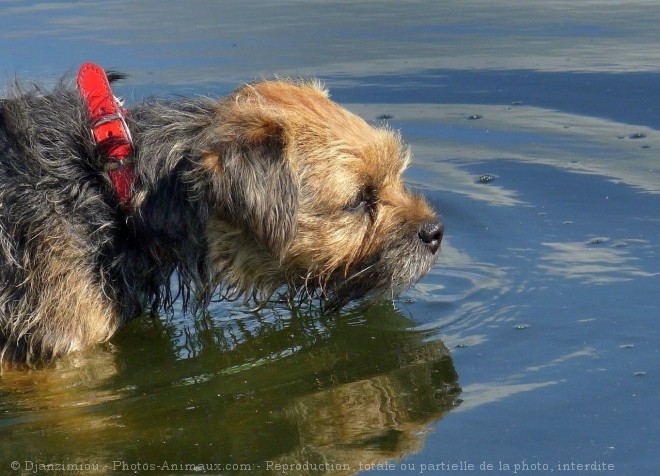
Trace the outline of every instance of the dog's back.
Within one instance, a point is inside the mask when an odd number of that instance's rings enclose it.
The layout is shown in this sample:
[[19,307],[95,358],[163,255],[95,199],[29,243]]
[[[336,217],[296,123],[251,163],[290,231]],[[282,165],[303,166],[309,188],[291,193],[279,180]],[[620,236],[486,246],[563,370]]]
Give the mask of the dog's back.
[[108,338],[119,324],[111,286],[104,286],[104,280],[113,280],[103,269],[103,254],[112,247],[113,212],[103,194],[103,179],[97,172],[93,150],[79,100],[74,90],[62,85],[45,94],[37,89],[16,93],[0,102],[0,361],[31,361],[80,348]]

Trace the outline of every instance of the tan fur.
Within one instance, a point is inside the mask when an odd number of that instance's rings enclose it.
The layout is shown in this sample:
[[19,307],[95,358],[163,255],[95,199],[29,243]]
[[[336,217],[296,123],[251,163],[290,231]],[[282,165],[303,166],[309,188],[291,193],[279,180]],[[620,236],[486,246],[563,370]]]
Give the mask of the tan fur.
[[[220,136],[252,144],[266,138],[282,142],[283,167],[287,168],[300,188],[294,235],[277,261],[272,259],[266,250],[260,253],[252,240],[235,231],[236,240],[217,232],[232,226],[226,219],[216,216],[208,232],[213,260],[224,261],[229,255],[238,256],[244,265],[232,268],[244,269],[244,275],[235,277],[237,282],[254,283],[259,266],[264,266],[277,277],[273,282],[282,283],[282,275],[311,280],[320,285],[337,271],[346,278],[351,268],[398,239],[403,229],[413,236],[421,223],[438,220],[423,198],[408,193],[402,181],[402,174],[410,160],[410,154],[398,135],[390,130],[375,128],[330,100],[326,92],[316,83],[293,83],[286,81],[269,81],[245,87],[237,92],[231,100],[221,104],[219,111],[222,118],[218,131]],[[365,188],[377,198],[377,212],[372,220],[366,214],[346,213],[345,209]],[[204,165],[209,172],[223,175],[221,151],[215,164],[207,155]],[[271,161],[277,164],[279,151],[274,149]],[[255,260],[253,265],[247,264],[246,255]]]
[[120,325],[119,310],[102,292],[97,279],[90,273],[89,252],[63,229],[51,229],[45,234],[32,237],[33,241],[39,241],[35,254],[39,259],[25,259],[24,267],[28,275],[22,285],[26,288],[25,297],[16,308],[17,312],[31,315],[30,326],[23,323],[11,332],[12,338],[19,340],[25,338],[28,346],[26,361],[31,364],[33,354],[38,355],[43,347],[49,348],[54,356],[86,348],[94,344],[108,340]]

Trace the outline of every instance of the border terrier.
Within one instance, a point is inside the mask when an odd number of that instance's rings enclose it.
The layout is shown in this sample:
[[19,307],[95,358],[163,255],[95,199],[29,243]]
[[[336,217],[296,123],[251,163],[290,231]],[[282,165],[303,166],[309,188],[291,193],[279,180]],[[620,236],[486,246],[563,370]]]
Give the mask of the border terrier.
[[[129,160],[115,163],[114,169],[130,165],[129,199],[119,196],[107,162],[108,149],[89,133],[95,120],[71,77],[50,88],[16,86],[0,103],[0,362],[32,365],[108,340],[124,323],[148,311],[170,310],[177,299],[190,311],[201,310],[214,299],[252,299],[258,306],[278,295],[292,302],[318,302],[323,311],[335,311],[356,298],[391,297],[416,282],[434,264],[443,234],[443,225],[423,197],[407,191],[401,176],[411,158],[398,133],[384,127],[374,127],[329,99],[328,92],[315,80],[273,79],[245,85],[226,98],[149,99],[129,108],[121,119],[130,132],[132,147]],[[121,76],[109,74],[110,82]]]

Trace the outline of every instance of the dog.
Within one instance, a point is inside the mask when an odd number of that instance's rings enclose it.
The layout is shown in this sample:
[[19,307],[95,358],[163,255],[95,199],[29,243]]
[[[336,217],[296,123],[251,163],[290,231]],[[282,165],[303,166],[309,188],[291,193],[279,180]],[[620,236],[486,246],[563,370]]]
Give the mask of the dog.
[[[423,197],[407,190],[401,177],[412,156],[397,133],[384,126],[375,127],[333,102],[317,80],[275,79],[244,85],[226,98],[148,99],[125,110],[120,122],[130,133],[130,157],[108,164],[108,151],[90,131],[96,121],[71,77],[50,88],[16,86],[0,103],[0,362],[32,366],[107,340],[128,321],[145,313],[171,310],[177,299],[188,310],[202,310],[214,299],[246,299],[262,305],[277,295],[291,302],[315,302],[326,312],[336,312],[352,300],[392,297],[424,276],[435,263],[445,228]],[[119,196],[111,171],[130,171],[129,196]],[[110,72],[110,83],[122,76]]]

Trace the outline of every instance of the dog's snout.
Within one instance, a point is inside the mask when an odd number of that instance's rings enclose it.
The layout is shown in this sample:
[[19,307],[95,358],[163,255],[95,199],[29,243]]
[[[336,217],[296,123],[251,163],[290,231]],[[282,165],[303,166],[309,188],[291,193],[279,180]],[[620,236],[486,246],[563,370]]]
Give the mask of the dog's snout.
[[433,221],[422,224],[418,232],[418,235],[420,239],[434,255],[438,250],[444,233],[444,226],[442,222],[438,221]]

